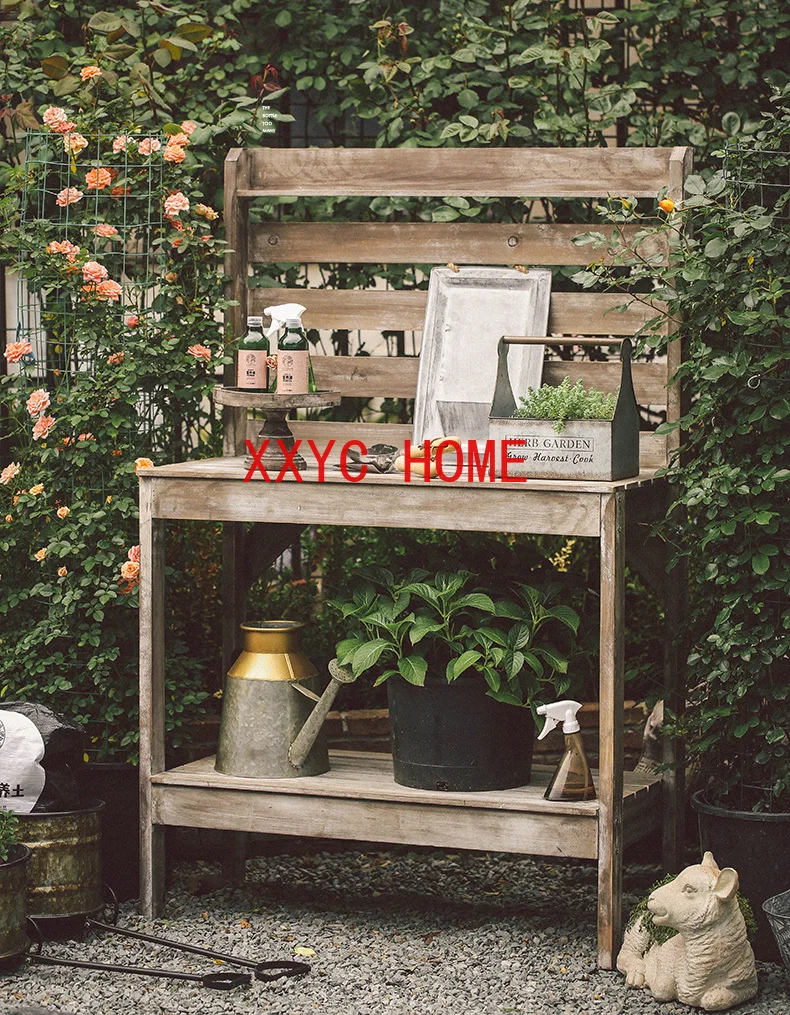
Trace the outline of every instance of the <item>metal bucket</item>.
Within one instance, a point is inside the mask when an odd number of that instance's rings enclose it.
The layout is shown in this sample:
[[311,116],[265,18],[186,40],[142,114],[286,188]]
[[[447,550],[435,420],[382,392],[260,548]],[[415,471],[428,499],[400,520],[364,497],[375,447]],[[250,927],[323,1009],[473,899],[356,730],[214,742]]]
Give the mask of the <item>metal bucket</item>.
[[27,949],[29,943],[26,933],[26,866],[30,858],[30,852],[27,847],[20,845],[12,849],[12,857],[7,861],[0,863],[0,962],[12,959],[24,953]]
[[762,907],[767,917],[779,948],[784,963],[787,969],[790,970],[790,890],[765,900]]
[[105,805],[103,801],[94,801],[79,811],[19,814],[19,838],[30,848],[31,856],[27,877],[27,914],[35,919],[62,918],[95,914],[102,908],[101,837],[101,816]]

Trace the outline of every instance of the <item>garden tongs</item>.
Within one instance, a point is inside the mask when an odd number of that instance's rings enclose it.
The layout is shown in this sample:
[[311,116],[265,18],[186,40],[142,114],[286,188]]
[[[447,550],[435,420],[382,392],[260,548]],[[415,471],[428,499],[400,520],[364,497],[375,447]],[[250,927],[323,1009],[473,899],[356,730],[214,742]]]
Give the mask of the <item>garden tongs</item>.
[[249,986],[253,979],[264,982],[271,982],[283,977],[294,977],[310,972],[310,966],[304,962],[289,960],[259,961],[225,954],[197,946],[120,927],[88,918],[84,924],[86,928],[109,932],[155,944],[172,949],[204,956],[226,964],[251,969],[251,973],[232,972],[190,973],[167,969],[95,962],[63,958],[42,954],[43,937],[34,920],[27,919],[37,941],[36,950],[28,954],[29,959],[37,963],[127,974],[142,975],[196,982],[207,988],[219,990],[229,990],[242,986]]

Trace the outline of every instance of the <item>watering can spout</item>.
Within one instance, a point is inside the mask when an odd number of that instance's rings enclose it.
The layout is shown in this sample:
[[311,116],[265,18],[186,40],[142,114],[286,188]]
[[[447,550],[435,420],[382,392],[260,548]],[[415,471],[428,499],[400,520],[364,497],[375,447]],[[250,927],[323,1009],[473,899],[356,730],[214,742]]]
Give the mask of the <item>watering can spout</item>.
[[288,757],[290,764],[296,769],[300,769],[307,758],[321,730],[341,685],[356,681],[356,677],[349,668],[341,666],[335,658],[329,662],[330,682],[320,697],[316,695],[296,682],[292,685],[294,689],[317,701],[315,706],[289,748]]

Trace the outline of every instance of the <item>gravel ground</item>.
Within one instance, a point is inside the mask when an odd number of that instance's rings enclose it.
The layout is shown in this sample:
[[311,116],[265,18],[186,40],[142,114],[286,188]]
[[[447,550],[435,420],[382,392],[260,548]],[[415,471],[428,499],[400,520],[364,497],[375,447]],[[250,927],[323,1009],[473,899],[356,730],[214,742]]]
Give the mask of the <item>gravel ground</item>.
[[[167,919],[147,924],[126,904],[121,919],[122,924],[258,959],[295,958],[297,947],[314,950],[310,976],[221,993],[182,983],[27,965],[13,975],[0,976],[0,1013],[27,1006],[80,1015],[240,1015],[253,1012],[268,1015],[518,1015],[645,1015],[691,1011],[680,1004],[659,1005],[644,991],[626,989],[620,974],[597,971],[595,964],[596,865],[474,853],[401,850],[285,853],[249,861],[244,887],[219,887],[216,871],[205,863],[182,866],[167,899]],[[80,943],[50,943],[50,953],[105,961],[163,965],[187,971],[218,970],[207,960],[107,936]],[[759,964],[759,997],[738,1009],[745,1015],[790,1015],[790,979],[780,966]],[[628,866],[626,876],[627,905],[633,904],[658,876],[656,867]]]

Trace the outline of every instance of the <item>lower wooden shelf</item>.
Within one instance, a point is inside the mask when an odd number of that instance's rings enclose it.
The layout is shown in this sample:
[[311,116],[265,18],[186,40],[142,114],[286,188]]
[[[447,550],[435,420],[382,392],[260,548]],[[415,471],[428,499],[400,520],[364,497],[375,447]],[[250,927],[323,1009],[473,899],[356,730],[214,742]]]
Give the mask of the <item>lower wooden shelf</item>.
[[[228,776],[215,772],[213,756],[152,776],[153,823],[278,834],[584,858],[598,857],[598,801],[570,803],[546,801],[543,796],[552,768],[535,766],[531,785],[510,790],[475,793],[449,793],[410,789],[394,783],[390,756],[380,754],[340,751],[330,753],[331,770],[324,775],[305,778],[262,780]],[[624,841],[626,845],[661,827],[661,777],[624,773]]]

